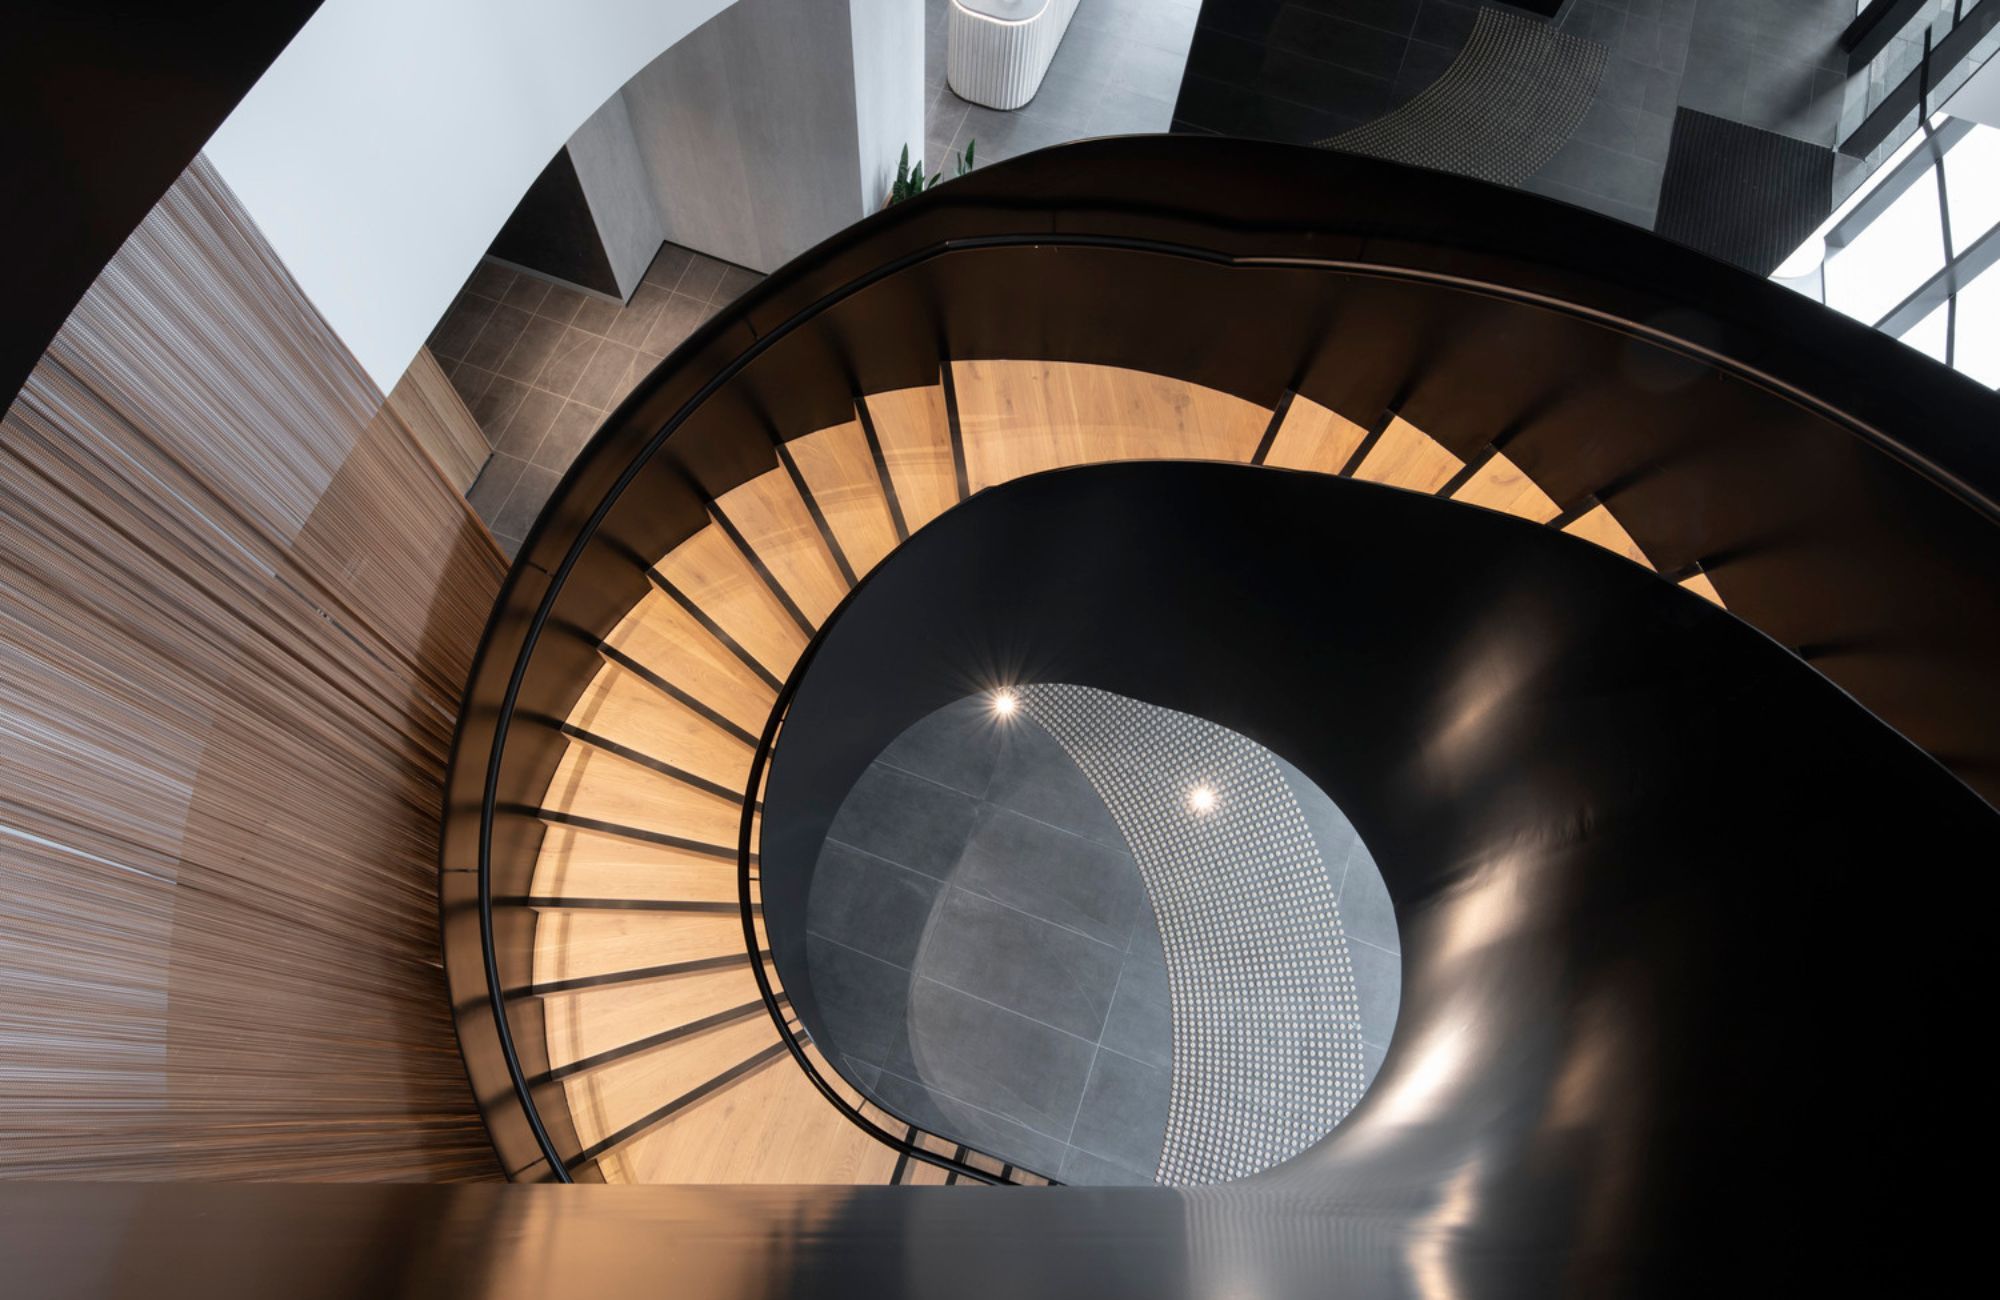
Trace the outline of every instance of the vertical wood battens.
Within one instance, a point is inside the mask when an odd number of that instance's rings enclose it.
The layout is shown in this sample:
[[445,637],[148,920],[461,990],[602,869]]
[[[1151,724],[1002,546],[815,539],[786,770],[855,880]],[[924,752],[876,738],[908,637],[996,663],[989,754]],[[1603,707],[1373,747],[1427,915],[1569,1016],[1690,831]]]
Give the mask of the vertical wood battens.
[[439,968],[436,859],[442,778],[460,693],[505,563],[419,437],[417,397],[389,406],[292,282],[206,161],[197,158],[104,270],[5,414],[0,458],[0,1061],[0,1177],[435,1179],[493,1177],[499,1171],[464,1080]]

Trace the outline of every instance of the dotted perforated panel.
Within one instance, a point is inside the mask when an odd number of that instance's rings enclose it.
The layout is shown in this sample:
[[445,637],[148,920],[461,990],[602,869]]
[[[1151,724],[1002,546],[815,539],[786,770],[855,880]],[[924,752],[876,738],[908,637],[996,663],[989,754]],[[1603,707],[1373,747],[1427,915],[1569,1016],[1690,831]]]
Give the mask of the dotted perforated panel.
[[1603,44],[1561,32],[1538,18],[1482,6],[1466,46],[1440,79],[1402,106],[1371,123],[1319,142],[1319,146],[1465,175],[1503,185],[1518,186],[1552,158],[1582,120],[1596,94],[1608,54]]
[[1156,910],[1166,957],[1174,1033],[1171,1102],[1157,1180],[1170,1186],[1212,1183],[1255,1173],[1300,1152],[1330,1131],[1358,1101],[1365,1085],[1360,1014],[1336,891],[1305,817],[1271,754],[1244,736],[1198,718],[1092,688],[1053,683],[1020,688],[1021,710],[1051,733],[1091,781],[1131,848]]

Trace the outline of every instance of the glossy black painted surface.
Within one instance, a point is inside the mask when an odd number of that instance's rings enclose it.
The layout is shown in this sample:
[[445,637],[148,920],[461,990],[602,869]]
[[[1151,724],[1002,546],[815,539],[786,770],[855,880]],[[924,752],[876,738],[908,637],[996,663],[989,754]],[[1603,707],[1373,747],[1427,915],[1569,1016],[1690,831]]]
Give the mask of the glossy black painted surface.
[[795,692],[764,800],[764,908],[781,976],[824,1050],[840,1059],[814,1008],[803,949],[805,898],[829,822],[866,764],[906,725],[969,690],[1016,683],[1081,682],[1217,721],[1284,755],[1338,802],[1372,850],[1395,902],[1404,958],[1402,1007],[1381,1075],[1350,1119],[1301,1157],[1244,1183],[1309,1213],[1315,1251],[1386,1222],[1444,1224],[1491,1256],[1453,1274],[1474,1293],[1500,1281],[1516,1253],[1627,1286],[1814,1231],[1850,1210],[1856,1185],[1892,1186],[1917,1158],[1955,1144],[1980,1094],[1952,1041],[1951,990],[1970,988],[1983,920],[1926,889],[2000,859],[2000,816],[1950,774],[1769,639],[1691,594],[1595,547],[1509,517],[1365,483],[1238,466],[1156,463],[1063,470],[988,490],[887,558],[829,627]]
[[[1289,389],[1367,425],[1392,406],[1463,457],[1496,443],[1568,508],[1603,499],[1666,573],[1701,563],[1737,614],[1790,648],[1989,796],[2000,789],[2000,460],[2000,399],[1963,376],[1798,296],[1613,221],[1478,182],[1318,151],[1234,141],[1155,137],[1071,145],[987,168],[858,224],[776,274],[701,329],[627,400],[569,471],[510,573],[467,692],[448,790],[443,859],[447,966],[470,1070],[507,1167],[528,1176],[543,1162],[498,1035],[505,1022],[529,1077],[540,1040],[528,986],[526,892],[542,828],[531,812],[565,743],[557,725],[600,662],[595,643],[647,589],[643,568],[708,522],[703,502],[776,465],[773,441],[851,420],[855,395],[935,382],[946,357],[1021,357],[1103,363],[1174,375],[1271,406]],[[546,1124],[560,1152],[575,1153],[558,1108]],[[1370,543],[1392,568],[1401,538]],[[482,928],[480,891],[498,902]],[[495,999],[520,1019],[494,1020]]]
[[491,254],[514,264],[609,296],[622,296],[567,145],[552,158],[509,217],[490,249]]
[[8,4],[0,47],[0,195],[6,195],[7,300],[0,318],[0,404],[9,403],[56,332],[103,267],[275,57],[319,7],[319,0],[281,0],[249,6],[171,3],[108,3],[103,0],[30,0]]

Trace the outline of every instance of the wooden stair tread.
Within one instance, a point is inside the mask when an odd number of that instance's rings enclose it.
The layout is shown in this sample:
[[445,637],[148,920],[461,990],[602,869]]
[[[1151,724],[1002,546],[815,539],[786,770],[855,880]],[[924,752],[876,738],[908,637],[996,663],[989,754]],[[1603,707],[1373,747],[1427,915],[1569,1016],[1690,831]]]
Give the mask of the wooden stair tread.
[[[668,1028],[692,1023],[719,1012],[760,1001],[759,990],[747,961],[743,965],[645,984],[617,985],[543,998],[543,1011],[548,1051],[552,1065],[564,1065],[644,1038]],[[759,1015],[769,1018],[760,1005]]]
[[733,852],[740,837],[741,799],[730,799],[657,771],[625,757],[581,742],[571,741],[553,776],[541,806],[546,810],[718,847]]
[[1706,573],[1695,573],[1677,584],[1686,590],[1691,591],[1718,606],[1726,607],[1721,595]]
[[1272,414],[1268,409],[1204,387],[1139,371],[1087,364],[1002,360],[953,361],[953,376],[971,491],[975,492],[1019,476],[1072,465],[1140,459],[1199,459],[1249,462]]
[[693,1183],[887,1184],[894,1169],[897,1153],[875,1141],[828,1104],[786,1054],[766,1068],[710,1096],[633,1143],[625,1166],[637,1181]]
[[807,636],[762,578],[720,527],[711,524],[679,545],[654,567],[660,574],[772,675],[782,681],[805,647]]
[[817,627],[845,595],[849,586],[788,472],[778,467],[744,483],[719,498],[715,505],[803,614]]
[[1395,417],[1355,472],[1354,477],[1425,493],[1437,493],[1463,466],[1464,461],[1401,417]]
[[865,399],[905,524],[912,533],[958,503],[959,497],[943,387],[936,384],[868,395]]
[[726,728],[617,663],[606,663],[569,713],[570,725],[737,792],[746,787],[754,748]]
[[1563,531],[1568,534],[1594,543],[1650,569],[1654,567],[1648,558],[1614,517],[1606,506],[1599,504],[1570,523]]
[[606,640],[606,645],[634,660],[754,737],[760,735],[775,701],[776,691],[666,593],[653,589],[631,610]]
[[1265,465],[1338,475],[1366,437],[1365,428],[1306,398],[1295,396],[1265,458]]
[[743,955],[745,948],[740,915],[728,913],[698,914],[634,911],[545,912],[537,920],[534,935],[533,983],[541,984],[712,957]]
[[731,1023],[674,1043],[671,1047],[622,1059],[562,1083],[579,1136],[585,1149],[654,1114],[659,1108],[689,1093],[776,1043],[779,1036],[767,1015]]
[[598,899],[619,898],[672,901],[736,902],[739,894],[735,862],[683,849],[565,825],[551,825],[544,834],[530,890],[532,897]]
[[1560,513],[1560,507],[1524,472],[1502,453],[1496,452],[1477,469],[1453,495],[1453,500],[1515,515],[1539,524],[1548,522]]
[[898,539],[887,499],[861,424],[856,421],[815,431],[785,445],[857,579],[867,573],[896,546]]

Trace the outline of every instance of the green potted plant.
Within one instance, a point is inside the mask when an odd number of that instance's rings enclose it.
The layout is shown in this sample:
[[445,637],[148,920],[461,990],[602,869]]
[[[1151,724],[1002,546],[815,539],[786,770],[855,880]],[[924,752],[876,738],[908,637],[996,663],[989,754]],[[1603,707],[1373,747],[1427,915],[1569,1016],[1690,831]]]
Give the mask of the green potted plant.
[[[926,177],[922,160],[918,160],[913,170],[910,163],[909,147],[906,143],[901,152],[897,173],[884,206],[889,206],[932,188],[943,176],[942,170]],[[955,156],[954,177],[963,176],[973,168],[975,141],[970,141],[962,154]]]

